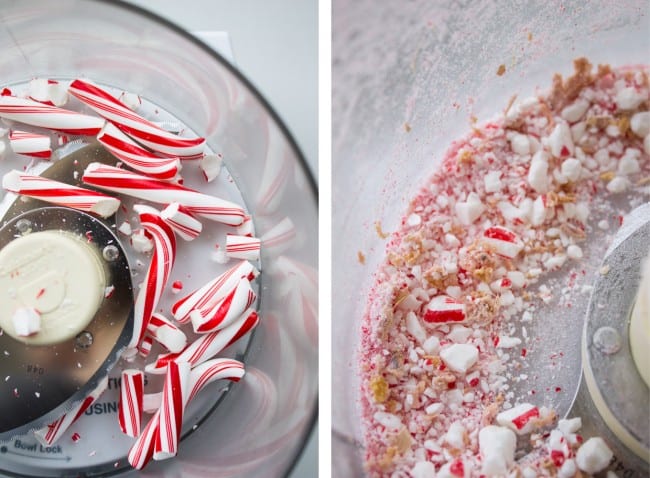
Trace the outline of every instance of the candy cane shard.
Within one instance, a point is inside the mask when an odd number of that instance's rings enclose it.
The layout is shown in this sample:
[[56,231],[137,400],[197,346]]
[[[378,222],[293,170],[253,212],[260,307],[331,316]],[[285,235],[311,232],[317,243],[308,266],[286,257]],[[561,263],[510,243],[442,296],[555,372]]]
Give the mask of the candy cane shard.
[[466,318],[465,306],[461,301],[445,295],[440,295],[433,298],[425,307],[423,319],[426,323],[435,324],[458,323],[464,322]]
[[164,180],[174,179],[181,170],[181,164],[179,158],[162,158],[157,156],[139,145],[122,132],[111,123],[106,123],[96,138],[109,152],[132,168],[151,177]]
[[259,260],[261,243],[260,239],[253,237],[228,234],[226,238],[226,253],[229,257],[253,261]]
[[190,316],[193,327],[195,333],[205,333],[214,332],[227,326],[240,317],[242,313],[252,305],[256,298],[256,295],[252,289],[249,280],[243,277],[231,292],[220,300],[203,309],[198,309],[191,312]]
[[75,135],[96,135],[101,129],[105,122],[102,118],[86,115],[54,106],[46,105],[30,99],[19,98],[12,96],[0,96],[0,117],[30,125]]
[[185,347],[187,343],[187,338],[184,332],[162,315],[158,313],[153,313],[147,326],[147,330],[152,336],[156,340],[168,349],[170,352],[175,353],[182,351]]
[[134,210],[139,214],[141,224],[154,243],[154,251],[144,282],[136,298],[134,309],[134,332],[127,348],[136,348],[144,336],[149,322],[169,279],[176,255],[176,241],[173,230],[162,220],[158,211],[151,207],[143,205],[135,205]]
[[49,159],[52,153],[51,146],[51,138],[48,136],[24,131],[12,130],[9,134],[9,142],[12,149],[15,153],[42,159]]
[[196,309],[203,309],[221,299],[230,293],[239,283],[242,278],[247,278],[251,280],[256,277],[259,273],[252,264],[247,261],[242,261],[217,277],[178,301],[172,307],[172,313],[174,317],[179,323],[183,324],[190,321],[190,313]]
[[35,78],[29,82],[29,98],[44,104],[60,107],[64,105],[68,100],[67,87],[59,83],[58,81],[44,78]]
[[235,360],[224,358],[218,358],[206,362],[193,368],[190,373],[189,384],[189,391],[188,402],[192,400],[203,388],[214,381],[218,380],[225,379],[237,382],[244,376],[245,372],[243,363]]
[[134,112],[123,103],[101,88],[85,80],[77,79],[70,84],[69,93],[76,97],[99,114],[113,123],[121,130],[147,147],[158,152],[187,159],[193,159],[202,157],[205,143],[205,138],[184,138],[168,132],[160,128],[151,122]]
[[45,446],[51,445],[59,439],[79,417],[81,417],[84,413],[101,395],[106,389],[108,385],[108,377],[104,377],[98,384],[94,390],[83,400],[75,405],[73,408],[51,424],[34,432],[38,441]]
[[145,467],[152,459],[154,452],[156,437],[159,429],[160,413],[160,409],[158,409],[152,417],[129,451],[127,459],[130,465],[135,469],[139,470]]
[[148,357],[151,351],[153,344],[154,339],[151,334],[145,333],[144,337],[138,345],[137,350],[140,355],[144,358]]
[[236,230],[238,235],[247,236],[254,236],[254,226],[252,218],[250,215],[247,215],[241,225],[237,226]]
[[84,183],[106,190],[123,194],[156,203],[168,204],[178,202],[191,213],[225,224],[236,226],[242,223],[246,215],[242,208],[234,203],[181,186],[134,173],[118,168],[100,163],[91,163],[87,167],[82,178]]
[[144,374],[141,370],[129,369],[123,371],[121,375],[121,382],[120,397],[118,405],[118,420],[120,428],[126,436],[136,437],[141,433],[141,422],[143,407],[144,383]]
[[54,204],[96,214],[105,218],[112,216],[120,206],[120,201],[116,198],[98,192],[37,176],[28,175],[16,170],[13,170],[4,175],[2,183],[4,189],[11,192],[48,202]]
[[524,247],[524,245],[520,238],[512,231],[502,226],[494,226],[485,230],[483,234],[482,242],[489,247],[494,249],[497,254],[510,258],[515,258]]
[[161,211],[161,216],[174,230],[181,238],[189,242],[199,236],[202,230],[202,223],[194,218],[190,211],[175,201]]
[[174,362],[169,364],[163,390],[158,429],[156,436],[153,456],[154,460],[162,460],[170,458],[177,454],[185,406],[189,396],[190,364],[185,362]]
[[190,344],[180,354],[167,354],[159,355],[155,362],[146,366],[144,370],[148,373],[157,374],[165,373],[166,369],[168,363],[174,361],[190,363],[193,367],[207,361],[238,340],[256,327],[260,321],[258,315],[253,309],[248,309],[238,319],[228,326],[220,330],[202,336]]

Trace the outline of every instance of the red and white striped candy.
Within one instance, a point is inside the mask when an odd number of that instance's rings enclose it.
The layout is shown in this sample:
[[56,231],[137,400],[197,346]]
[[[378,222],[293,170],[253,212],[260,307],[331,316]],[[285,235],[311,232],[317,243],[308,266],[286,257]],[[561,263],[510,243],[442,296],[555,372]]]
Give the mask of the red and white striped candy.
[[187,209],[176,202],[173,202],[161,211],[161,216],[174,230],[181,238],[189,242],[199,236],[202,230],[202,223],[195,218]]
[[49,159],[52,153],[51,146],[51,138],[48,136],[24,131],[12,130],[9,134],[9,142],[12,149],[15,153],[42,159]]
[[188,346],[179,354],[167,354],[159,355],[155,362],[146,366],[145,372],[155,374],[161,374],[165,372],[168,363],[172,361],[186,362],[190,363],[193,367],[207,361],[238,340],[257,326],[259,322],[258,314],[253,309],[248,309],[243,315],[234,322],[228,326],[220,330],[202,336]]
[[254,236],[254,225],[251,216],[247,215],[241,225],[237,226],[236,230],[238,235],[247,236]]
[[0,96],[0,117],[30,125],[76,135],[96,135],[101,129],[105,122],[102,118],[86,115],[54,106],[47,105],[28,99],[11,96]]
[[187,343],[187,338],[184,332],[162,315],[158,313],[153,313],[147,327],[147,331],[160,343],[167,348],[170,352],[175,353],[181,352],[185,347]]
[[193,368],[190,373],[188,402],[192,400],[202,389],[210,383],[217,380],[225,379],[237,382],[244,376],[245,372],[243,363],[235,360],[224,358],[218,358],[206,362]]
[[111,123],[106,123],[98,135],[97,140],[111,153],[130,167],[151,177],[164,180],[175,179],[181,168],[180,160],[174,157],[168,158],[162,158],[157,156],[139,145],[122,132]]
[[176,241],[173,230],[163,221],[157,210],[151,207],[137,204],[134,209],[140,216],[141,225],[154,243],[154,252],[144,282],[136,298],[134,309],[134,332],[128,348],[136,348],[144,336],[149,321],[157,305],[170,276],[175,259],[176,251]]
[[223,298],[236,288],[242,278],[248,278],[251,280],[258,275],[258,271],[247,261],[242,261],[217,277],[178,301],[172,307],[172,313],[175,319],[182,324],[190,322],[190,313],[196,309],[203,309]]
[[496,416],[496,420],[499,425],[509,428],[519,435],[530,433],[535,426],[535,419],[540,418],[540,410],[535,406],[528,403],[522,403],[500,413]]
[[485,230],[483,234],[482,242],[489,247],[493,249],[497,254],[509,258],[515,258],[523,248],[524,244],[514,232],[502,226],[494,226]]
[[121,431],[128,436],[135,437],[139,435],[141,431],[141,422],[143,407],[144,383],[144,374],[141,370],[129,369],[123,371],[121,375],[121,384],[120,397],[118,405],[118,420]]
[[226,253],[229,257],[246,260],[254,261],[259,260],[261,243],[259,238],[229,234],[226,236]]
[[81,417],[84,413],[101,395],[106,389],[108,385],[108,377],[104,377],[98,384],[96,388],[83,400],[75,405],[72,409],[55,421],[47,426],[34,432],[37,439],[45,446],[51,445],[59,439],[79,417]]
[[151,351],[153,344],[154,338],[149,333],[145,333],[145,335],[141,341],[138,345],[137,349],[139,354],[144,358],[148,357]]
[[242,278],[237,285],[229,294],[205,308],[192,311],[190,316],[193,327],[194,333],[207,333],[214,332],[227,326],[240,317],[242,313],[252,305],[256,298],[256,295],[252,289],[248,278]]
[[198,158],[202,157],[205,143],[205,138],[184,138],[168,132],[160,128],[136,113],[106,91],[87,81],[76,79],[70,84],[69,92],[105,118],[109,120],[124,132],[152,150],[168,155],[177,156],[187,159]]
[[272,250],[274,253],[279,254],[292,246],[296,237],[296,232],[295,227],[290,218],[286,217],[260,237],[261,243],[265,250],[265,251]]
[[58,205],[96,214],[105,218],[113,215],[120,206],[120,201],[116,198],[108,196],[102,193],[37,176],[28,175],[16,170],[13,170],[4,175],[2,183],[4,189],[17,194],[23,195]]
[[156,438],[159,429],[160,413],[160,408],[152,417],[129,451],[127,459],[130,465],[135,469],[139,470],[145,467],[152,459],[154,452]]
[[423,318],[425,322],[432,324],[459,323],[465,321],[466,318],[465,305],[457,299],[444,295],[434,297],[425,308]]
[[59,107],[64,105],[68,99],[67,88],[59,83],[58,81],[44,78],[35,78],[29,82],[29,98],[47,105],[57,106]]
[[177,202],[184,206],[191,213],[225,224],[236,226],[242,223],[246,214],[240,206],[216,197],[207,195],[182,186],[151,178],[100,163],[91,163],[87,167],[82,178],[83,182],[99,188],[157,203],[167,204]]
[[168,365],[162,396],[160,411],[158,431],[156,435],[153,458],[158,461],[170,458],[176,455],[178,451],[178,443],[181,431],[184,411],[189,395],[190,364],[185,362],[173,362]]

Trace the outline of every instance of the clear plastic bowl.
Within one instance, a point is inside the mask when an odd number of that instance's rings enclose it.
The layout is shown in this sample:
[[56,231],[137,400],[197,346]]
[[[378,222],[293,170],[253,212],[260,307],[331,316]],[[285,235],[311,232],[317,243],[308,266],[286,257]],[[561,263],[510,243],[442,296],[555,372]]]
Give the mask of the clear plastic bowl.
[[[336,476],[362,476],[362,444],[359,411],[359,383],[355,362],[361,321],[376,267],[384,260],[385,241],[379,238],[374,225],[378,221],[386,232],[395,231],[410,199],[436,169],[451,141],[469,133],[471,114],[483,123],[501,111],[514,93],[521,98],[534,94],[537,88],[549,88],[554,73],[571,74],[575,57],[586,56],[593,64],[606,63],[617,66],[648,62],[650,55],[650,20],[647,1],[605,2],[431,2],[421,1],[378,4],[369,0],[353,2],[333,0],[333,164],[332,193],[336,201],[331,229],[338,232],[333,240],[333,398],[333,468]],[[569,366],[575,392],[580,378],[579,346],[582,320],[566,340],[575,343],[576,353]],[[575,395],[569,393],[559,412],[566,413]],[[503,76],[496,75],[501,64],[507,69]],[[365,255],[365,264],[359,264],[358,251]]]
[[[139,476],[174,476],[193,477],[282,476],[288,473],[301,451],[314,424],[317,407],[317,189],[298,148],[280,119],[250,83],[222,57],[183,30],[141,9],[121,2],[68,0],[54,2],[43,0],[25,2],[4,0],[0,2],[0,84],[18,84],[39,77],[67,80],[83,77],[139,95],[172,115],[204,138],[211,149],[223,152],[225,163],[255,221],[256,236],[261,237],[279,223],[292,224],[292,238],[264,246],[261,259],[260,294],[261,323],[254,334],[245,357],[247,376],[217,403],[206,402],[209,414],[182,442],[176,459],[151,463]],[[0,476],[106,476],[134,474],[124,459],[103,463],[97,456],[74,454],[63,465],[31,457],[31,451],[22,451],[28,455],[18,461],[0,457]],[[110,448],[115,437],[98,429],[85,438],[99,450]],[[209,252],[205,251],[196,259],[197,268],[209,267]],[[0,454],[18,450],[12,443],[0,449]]]

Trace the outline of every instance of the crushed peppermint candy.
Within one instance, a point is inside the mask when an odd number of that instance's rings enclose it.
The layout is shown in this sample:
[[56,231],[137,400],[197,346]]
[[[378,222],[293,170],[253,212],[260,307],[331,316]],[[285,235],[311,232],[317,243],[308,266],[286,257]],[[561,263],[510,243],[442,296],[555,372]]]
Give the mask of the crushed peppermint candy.
[[[570,79],[556,76],[550,93],[513,102],[502,116],[473,129],[469,135],[453,143],[433,177],[415,196],[401,221],[402,227],[388,238],[385,262],[379,267],[363,321],[359,359],[361,379],[361,406],[367,474],[372,477],[573,476],[605,471],[613,455],[604,439],[579,436],[580,417],[557,420],[557,413],[540,397],[570,393],[564,384],[549,386],[547,390],[525,389],[537,364],[529,363],[539,345],[537,322],[550,318],[544,313],[552,307],[565,307],[570,312],[576,295],[586,295],[596,274],[607,274],[593,244],[608,244],[626,213],[650,198],[650,91],[648,66],[634,66],[616,69],[602,64],[596,70],[584,57],[574,61],[576,72]],[[548,358],[549,367],[559,369],[567,358],[560,348]],[[517,438],[532,445],[526,453],[517,449]]]

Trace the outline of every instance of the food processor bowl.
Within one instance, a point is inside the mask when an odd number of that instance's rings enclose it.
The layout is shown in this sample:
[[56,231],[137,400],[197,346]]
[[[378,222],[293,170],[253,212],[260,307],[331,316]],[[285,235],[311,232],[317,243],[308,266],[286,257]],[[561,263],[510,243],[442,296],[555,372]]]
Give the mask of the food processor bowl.
[[[386,240],[382,235],[396,231],[411,199],[436,170],[452,141],[470,133],[473,117],[482,124],[501,113],[515,93],[521,99],[550,88],[553,74],[570,75],[575,58],[584,56],[595,65],[601,63],[615,66],[648,63],[650,48],[650,19],[648,1],[601,2],[427,2],[423,1],[377,4],[373,1],[333,1],[333,167],[333,231],[338,231],[333,241],[333,401],[333,468],[336,476],[363,476],[363,447],[360,412],[360,382],[356,364],[361,324],[375,272],[384,259]],[[576,318],[557,339],[560,349],[569,351],[557,376],[566,384],[565,393],[537,397],[540,403],[553,406],[562,417],[570,410],[581,379],[580,355],[583,320],[587,307],[586,297],[575,309]],[[540,380],[551,379],[545,361],[538,364]],[[536,335],[549,338],[550,332],[537,329]]]
[[[261,322],[244,349],[231,352],[245,364],[246,375],[240,382],[227,387],[219,381],[197,396],[195,420],[183,429],[177,458],[149,464],[138,476],[194,477],[285,476],[299,455],[317,416],[317,189],[296,144],[278,116],[254,88],[227,60],[178,27],[141,9],[121,2],[72,0],[0,1],[0,83],[4,86],[23,84],[37,77],[66,82],[83,76],[109,88],[137,94],[156,112],[167,112],[171,123],[177,121],[207,140],[207,147],[223,156],[224,173],[241,193],[246,210],[253,217],[255,236],[262,238],[258,301]],[[97,403],[78,423],[84,431],[76,443],[66,436],[49,448],[18,436],[0,445],[0,476],[129,476],[135,474],[125,459],[132,440],[120,433],[112,403]],[[192,276],[210,277],[216,271],[209,242],[199,242],[178,259],[188,285]],[[203,192],[220,195],[217,186],[203,182]],[[198,167],[187,162],[184,167],[199,179]],[[134,288],[143,278],[134,276]]]

